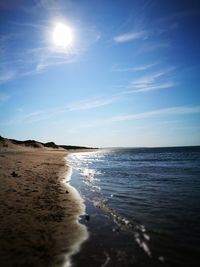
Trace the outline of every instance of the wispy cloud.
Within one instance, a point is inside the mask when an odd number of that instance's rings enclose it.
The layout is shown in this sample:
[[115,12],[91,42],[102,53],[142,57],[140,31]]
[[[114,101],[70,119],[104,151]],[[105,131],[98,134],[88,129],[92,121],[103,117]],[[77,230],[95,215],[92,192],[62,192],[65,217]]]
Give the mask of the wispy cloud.
[[10,21],[10,24],[15,26],[19,28],[20,27],[27,28],[25,27],[29,28],[33,28],[38,29],[45,28],[43,29],[48,28],[48,26],[44,24],[46,24],[46,21],[42,22],[42,20],[40,24],[35,23],[31,23],[23,22],[24,23],[15,21]]
[[56,107],[52,109],[40,110],[33,111],[25,114],[25,111],[22,110],[13,118],[11,120],[1,124],[2,125],[10,125],[22,123],[33,123],[42,121],[51,118],[56,115],[64,113],[69,113],[74,111],[78,111],[89,110],[99,108],[113,103],[117,101],[119,97],[112,97],[108,98],[104,98],[83,100],[81,101],[72,103],[63,107]]
[[140,78],[132,82],[132,84],[136,87],[143,87],[143,85],[152,84],[159,78],[166,75],[167,74],[175,69],[175,67],[169,67],[169,68],[162,70],[159,71],[154,73],[143,76]]
[[156,110],[147,112],[139,113],[135,114],[125,115],[116,116],[111,118],[110,121],[114,122],[125,121],[135,120],[142,119],[146,119],[163,115],[183,115],[195,113],[200,113],[200,106],[195,106],[191,107],[187,106],[177,106],[179,107],[174,107],[163,109]]
[[120,43],[131,41],[137,40],[139,39],[143,39],[143,40],[147,38],[148,38],[148,33],[145,31],[134,31],[136,32],[132,32],[124,33],[120,35],[114,36],[113,39],[115,42]]
[[97,108],[103,106],[116,102],[118,98],[116,97],[112,97],[110,98],[102,99],[98,99],[86,100],[75,103],[68,106],[69,111],[84,110]]
[[[172,77],[171,77],[170,73],[174,71],[176,69],[175,65],[170,67],[166,68],[149,73],[137,78],[134,80],[126,87],[128,90],[118,93],[118,95],[123,95],[135,93],[151,91],[169,88],[173,87],[177,84],[176,83],[172,81]],[[117,72],[145,72],[145,73],[150,69],[154,67],[154,66],[159,63],[151,63],[153,64],[149,64],[127,68],[122,68],[114,67],[113,66],[112,71]]]
[[149,64],[137,66],[134,67],[124,68],[113,67],[111,71],[116,72],[133,72],[144,71],[150,69],[158,63],[151,63],[153,64]]
[[40,73],[46,69],[53,66],[64,65],[72,63],[76,61],[76,58],[74,57],[70,57],[72,58],[64,59],[59,59],[61,60],[57,59],[57,60],[50,58],[46,58],[44,61],[41,57],[41,60],[36,66],[34,70],[26,73],[23,73],[22,76],[32,75]]
[[[175,107],[166,108],[162,109],[159,109],[151,111],[125,115],[119,115],[108,118],[87,122],[80,126],[80,128],[92,128],[99,127],[103,125],[110,125],[111,123],[115,123],[127,121],[143,120],[158,117],[164,118],[162,117],[167,116],[180,115],[180,116],[198,113],[200,113],[200,106],[177,106]],[[161,124],[166,122],[166,120],[159,121],[161,122],[155,121],[157,125],[159,123]],[[174,120],[169,122],[174,124]]]
[[139,88],[135,88],[122,92],[122,94],[127,94],[136,93],[143,92],[152,91],[164,89],[171,88],[175,86],[176,86],[176,84],[172,82],[164,82],[166,83],[162,83],[154,85],[141,85],[141,87]]
[[172,82],[169,73],[176,69],[173,66],[166,69],[155,72],[141,77],[131,82],[131,83],[128,88],[130,89],[127,91],[122,92],[122,94],[127,94],[139,92],[143,92],[157,90],[169,88],[170,88],[176,85],[175,84],[173,81]]

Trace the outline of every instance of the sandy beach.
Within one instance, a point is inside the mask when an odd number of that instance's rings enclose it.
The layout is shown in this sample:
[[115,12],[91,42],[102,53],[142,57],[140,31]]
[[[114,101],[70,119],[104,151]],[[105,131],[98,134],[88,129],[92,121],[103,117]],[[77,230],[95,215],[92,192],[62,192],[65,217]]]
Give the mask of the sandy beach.
[[20,146],[10,145],[7,147],[1,147],[0,152],[0,256],[1,267],[26,266],[70,266],[70,256],[79,250],[79,246],[88,236],[86,227],[78,223],[78,217],[84,213],[84,206],[82,200],[76,190],[65,182],[68,170],[64,157],[69,153],[65,150],[53,149],[32,148]]

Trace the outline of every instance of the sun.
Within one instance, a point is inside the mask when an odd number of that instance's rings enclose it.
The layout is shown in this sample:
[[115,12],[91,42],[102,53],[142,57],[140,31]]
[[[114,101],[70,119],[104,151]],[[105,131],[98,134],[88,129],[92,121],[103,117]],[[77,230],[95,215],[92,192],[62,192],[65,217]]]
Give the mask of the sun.
[[53,33],[53,41],[54,45],[55,45],[60,48],[65,49],[71,46],[73,42],[73,34],[72,29],[68,26],[62,23],[57,23],[54,28]]

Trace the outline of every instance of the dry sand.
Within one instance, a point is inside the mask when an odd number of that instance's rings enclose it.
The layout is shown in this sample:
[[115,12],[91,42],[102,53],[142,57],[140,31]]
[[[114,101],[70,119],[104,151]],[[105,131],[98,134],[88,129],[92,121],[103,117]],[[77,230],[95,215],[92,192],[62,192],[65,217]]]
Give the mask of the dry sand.
[[13,147],[12,149],[4,148],[0,150],[0,267],[31,267],[70,266],[70,256],[74,254],[78,250],[80,245],[88,236],[86,227],[78,223],[78,216],[84,213],[84,206],[82,200],[75,189],[68,185],[64,185],[63,181],[66,177],[67,166],[64,157],[68,152],[60,150],[50,150],[27,148],[20,148]]

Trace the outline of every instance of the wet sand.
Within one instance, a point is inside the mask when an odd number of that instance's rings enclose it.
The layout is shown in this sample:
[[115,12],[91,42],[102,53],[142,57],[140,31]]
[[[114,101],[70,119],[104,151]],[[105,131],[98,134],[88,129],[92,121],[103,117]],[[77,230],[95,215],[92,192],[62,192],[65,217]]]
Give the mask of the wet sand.
[[82,200],[76,190],[72,187],[63,182],[66,178],[67,168],[64,158],[68,153],[61,150],[48,150],[25,148],[27,149],[13,149],[0,149],[0,251],[0,262],[1,267],[19,267],[70,266],[70,257],[79,250],[80,244],[87,239],[88,235],[86,227],[78,222],[78,217],[84,213],[84,206]]

